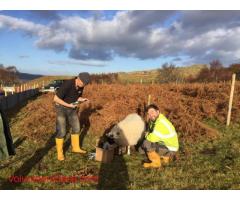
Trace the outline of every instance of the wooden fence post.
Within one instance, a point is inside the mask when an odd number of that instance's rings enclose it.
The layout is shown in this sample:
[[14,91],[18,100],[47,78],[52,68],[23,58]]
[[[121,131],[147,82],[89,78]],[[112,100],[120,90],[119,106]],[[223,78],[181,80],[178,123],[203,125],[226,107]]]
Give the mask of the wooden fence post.
[[233,97],[235,84],[236,74],[233,74],[232,77],[232,81],[230,95],[229,104],[228,111],[227,120],[227,124],[225,125],[229,126],[230,125],[231,115],[232,105],[233,101]]
[[148,101],[147,105],[150,105],[151,103],[151,95],[148,95]]

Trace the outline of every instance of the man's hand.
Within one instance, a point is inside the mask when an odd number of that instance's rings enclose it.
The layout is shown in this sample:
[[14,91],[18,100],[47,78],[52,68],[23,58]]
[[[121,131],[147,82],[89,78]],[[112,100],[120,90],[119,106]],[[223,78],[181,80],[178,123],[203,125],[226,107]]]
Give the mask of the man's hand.
[[61,99],[56,95],[54,97],[54,102],[57,104],[59,104],[66,107],[72,108],[76,108],[76,105],[73,105],[66,102]]
[[146,117],[146,122],[149,123],[150,119],[148,114]]
[[150,132],[145,131],[144,133],[145,135],[145,139],[149,133]]
[[90,101],[86,98],[79,97],[78,100],[79,102]]
[[69,103],[68,107],[71,108],[75,109],[77,106],[78,105],[70,104]]

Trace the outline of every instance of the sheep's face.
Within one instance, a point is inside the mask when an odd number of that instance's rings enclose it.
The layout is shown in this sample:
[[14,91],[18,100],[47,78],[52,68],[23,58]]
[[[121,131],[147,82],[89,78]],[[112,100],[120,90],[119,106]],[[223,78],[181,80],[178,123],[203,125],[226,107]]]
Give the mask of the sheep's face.
[[122,131],[116,124],[111,130],[110,132],[106,134],[106,136],[113,139],[116,143],[120,145],[124,144],[126,140],[123,135],[122,132]]
[[120,131],[121,131],[117,125],[115,125],[111,130],[110,132],[105,135],[108,137],[114,139],[119,139],[120,137]]

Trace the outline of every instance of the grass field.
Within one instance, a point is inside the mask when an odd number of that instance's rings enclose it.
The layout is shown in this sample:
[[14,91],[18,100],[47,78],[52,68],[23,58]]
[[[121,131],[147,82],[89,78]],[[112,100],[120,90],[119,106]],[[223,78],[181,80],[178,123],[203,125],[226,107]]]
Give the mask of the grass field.
[[[127,73],[119,73],[118,75],[119,81],[123,82],[124,83],[148,83],[157,82],[158,72],[159,74],[158,70],[150,70],[148,71],[131,72]],[[175,69],[179,75],[180,73],[182,78],[186,78],[190,76],[195,77],[198,75],[201,70],[202,69],[206,67],[206,65],[200,65],[202,64],[196,65],[198,64],[190,66],[182,67],[178,67]]]
[[[119,82],[124,83],[156,83],[158,74],[159,73],[157,69],[153,70],[144,71],[128,72],[122,72],[118,73],[118,78]],[[195,77],[200,71],[202,69],[207,66],[201,64],[197,65],[198,64],[190,66],[176,68],[177,73],[181,74],[182,78],[186,78],[190,76]],[[49,84],[51,81],[61,79],[69,79],[73,77],[71,76],[44,76],[37,79],[27,82],[27,84],[32,85],[37,84],[41,86],[44,84],[45,85]]]
[[160,169],[143,169],[142,164],[144,156],[133,150],[131,155],[115,156],[113,163],[105,164],[89,159],[87,155],[80,155],[71,153],[69,134],[65,141],[66,160],[60,163],[56,158],[56,154],[54,138],[55,122],[55,112],[52,100],[54,94],[42,94],[12,110],[8,111],[10,126],[16,149],[17,155],[0,163],[0,189],[133,189],[240,189],[239,169],[240,165],[240,131],[239,111],[240,107],[239,100],[239,83],[236,84],[232,117],[232,123],[230,127],[225,126],[229,88],[229,83],[210,83],[208,84],[174,84],[152,85],[131,84],[127,85],[113,84],[92,84],[87,87],[83,95],[91,99],[92,104],[89,108],[82,105],[80,117],[81,124],[85,124],[86,134],[83,143],[83,148],[90,152],[94,152],[96,139],[101,135],[107,126],[120,119],[127,114],[133,112],[147,100],[147,94],[152,94],[152,101],[157,103],[174,124],[178,132],[180,140],[180,148],[178,159]]
[[[69,138],[66,142],[65,151],[66,149],[66,160],[62,162],[57,161],[56,157],[55,146],[53,136],[41,144],[37,141],[32,141],[27,138],[22,138],[23,142],[17,145],[17,155],[9,160],[1,163],[0,170],[1,189],[240,189],[239,169],[240,165],[240,124],[237,123],[227,128],[216,121],[212,119],[207,119],[205,123],[218,130],[221,134],[219,138],[215,140],[192,144],[191,143],[181,144],[179,159],[166,166],[161,169],[144,169],[141,163],[144,156],[134,152],[130,155],[116,156],[111,164],[102,164],[93,160],[89,160],[87,156],[83,156],[71,153],[70,143]],[[19,178],[24,177],[51,177],[60,175],[65,177],[65,180],[58,181],[40,182],[35,181],[21,182],[11,182],[10,177],[14,176]],[[84,148],[90,152],[94,150],[93,144],[95,140],[95,134],[89,133],[84,140]],[[13,134],[14,138],[21,137]]]

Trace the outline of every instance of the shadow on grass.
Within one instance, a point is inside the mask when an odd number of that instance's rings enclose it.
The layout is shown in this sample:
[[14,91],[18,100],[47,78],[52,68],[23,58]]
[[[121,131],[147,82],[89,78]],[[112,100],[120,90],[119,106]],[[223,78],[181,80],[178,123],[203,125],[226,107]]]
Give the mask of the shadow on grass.
[[6,113],[9,120],[14,119],[17,115],[19,111],[29,103],[29,101],[31,101],[35,100],[43,94],[41,93],[39,93],[30,98],[22,102],[10,109],[5,110]]
[[[51,149],[54,145],[55,147],[55,143],[54,141],[55,135],[52,135],[46,143],[44,147],[40,148],[27,160],[22,164],[22,166],[13,173],[12,177],[16,177],[18,178],[23,177],[23,178],[27,176],[31,171],[43,158]],[[9,179],[6,180],[2,182],[2,183],[0,186],[1,189],[5,189],[10,190],[17,189],[17,187],[21,186],[22,182],[18,181],[14,182],[10,180],[10,176]]]
[[13,143],[15,144],[13,144],[15,148],[19,147],[26,139],[28,137],[25,136],[23,137],[21,137],[17,138],[17,140]]
[[[124,190],[128,189],[129,182],[129,178],[128,169],[125,161],[123,155],[115,155],[112,162],[108,163],[101,163],[101,164],[98,176],[98,182],[97,189],[102,190]],[[115,143],[113,138],[108,138],[106,134],[110,132],[115,126],[115,124],[114,124],[110,126],[104,131],[104,133],[100,140],[101,141],[98,145],[102,146],[104,142],[105,141],[106,141],[111,144]],[[124,138],[123,136],[122,141],[126,140],[125,136]]]
[[98,177],[98,182],[97,189],[102,190],[124,190],[128,189],[129,180],[129,176],[127,167],[123,156],[118,155],[120,156],[115,156],[113,161],[110,163],[102,163],[100,169]]

